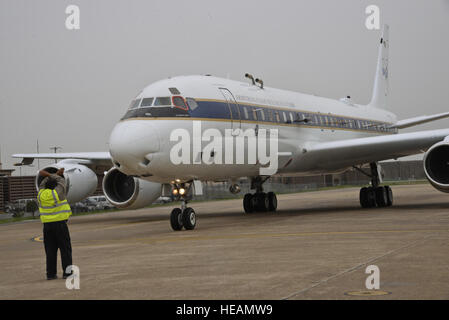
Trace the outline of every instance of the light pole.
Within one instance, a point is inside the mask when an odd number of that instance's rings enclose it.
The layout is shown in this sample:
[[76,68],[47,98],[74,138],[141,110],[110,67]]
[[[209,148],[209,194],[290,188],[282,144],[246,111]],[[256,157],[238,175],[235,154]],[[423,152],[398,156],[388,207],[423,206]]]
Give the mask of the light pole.
[[[62,149],[63,148],[58,146],[57,146],[50,147],[50,150],[54,150],[55,155],[56,154],[58,149]],[[57,162],[55,158],[55,164]]]

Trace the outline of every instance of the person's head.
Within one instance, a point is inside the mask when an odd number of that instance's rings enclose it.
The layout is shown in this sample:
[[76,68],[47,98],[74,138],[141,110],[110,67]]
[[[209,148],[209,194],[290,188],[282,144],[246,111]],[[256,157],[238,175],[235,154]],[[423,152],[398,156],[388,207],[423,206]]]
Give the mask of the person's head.
[[52,190],[56,188],[57,184],[57,181],[56,180],[52,178],[48,178],[48,179],[45,184],[45,188],[48,189],[52,189]]

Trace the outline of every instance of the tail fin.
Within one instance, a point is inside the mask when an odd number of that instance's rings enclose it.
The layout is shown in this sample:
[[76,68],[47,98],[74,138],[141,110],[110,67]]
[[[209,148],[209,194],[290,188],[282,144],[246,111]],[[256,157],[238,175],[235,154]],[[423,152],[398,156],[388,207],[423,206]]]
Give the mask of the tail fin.
[[380,40],[377,65],[372,96],[369,106],[385,109],[387,108],[387,101],[389,89],[389,79],[388,55],[389,47],[389,25],[384,25],[382,36]]

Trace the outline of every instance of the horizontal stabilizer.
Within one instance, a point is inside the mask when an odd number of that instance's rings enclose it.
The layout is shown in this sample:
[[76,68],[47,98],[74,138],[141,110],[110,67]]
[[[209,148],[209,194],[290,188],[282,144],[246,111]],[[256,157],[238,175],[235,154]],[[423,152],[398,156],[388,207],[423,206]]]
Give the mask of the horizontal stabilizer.
[[388,127],[390,128],[396,128],[401,129],[406,128],[433,121],[449,117],[449,112],[444,112],[446,113],[442,113],[428,116],[421,116],[402,120],[395,122],[397,123]]

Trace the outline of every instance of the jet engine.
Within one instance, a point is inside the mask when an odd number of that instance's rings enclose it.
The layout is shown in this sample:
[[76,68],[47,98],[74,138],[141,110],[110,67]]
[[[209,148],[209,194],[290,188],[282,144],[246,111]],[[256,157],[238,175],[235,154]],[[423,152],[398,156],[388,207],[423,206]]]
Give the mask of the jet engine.
[[[88,197],[94,193],[98,184],[97,174],[89,168],[83,165],[74,162],[70,162],[70,159],[56,163],[56,164],[43,169],[50,173],[56,173],[59,168],[64,167],[64,177],[66,180],[67,201],[71,204],[78,202]],[[44,177],[37,175],[37,176],[35,181],[37,190]]]
[[147,181],[127,175],[121,172],[116,168],[111,168],[105,175],[103,181],[103,191],[107,199],[115,206],[119,208],[136,209],[144,207],[154,202],[157,198],[161,196],[162,189],[160,183],[151,182]]
[[425,174],[431,185],[440,191],[444,192],[449,193],[449,141],[442,141],[432,146],[426,153],[423,161]]

